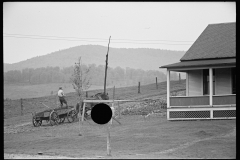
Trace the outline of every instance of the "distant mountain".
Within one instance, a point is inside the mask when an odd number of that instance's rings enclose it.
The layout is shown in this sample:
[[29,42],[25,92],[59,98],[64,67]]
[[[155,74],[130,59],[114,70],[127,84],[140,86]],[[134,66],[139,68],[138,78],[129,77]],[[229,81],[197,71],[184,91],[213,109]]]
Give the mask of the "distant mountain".
[[[25,68],[38,68],[50,66],[54,67],[59,66],[60,68],[67,67],[74,65],[77,61],[80,56],[82,57],[82,61],[84,64],[88,64],[105,65],[106,56],[107,52],[107,47],[96,45],[84,45],[80,46],[77,46],[47,54],[42,56],[38,56],[27,60],[12,64],[4,64],[4,72],[11,70],[21,70]],[[108,62],[108,66],[112,68],[119,66],[123,68],[128,67],[136,69],[151,70],[159,70],[160,66],[172,63],[179,62],[180,58],[184,55],[185,51],[176,51],[156,49],[144,48],[136,48],[138,49],[130,48],[111,48],[110,46],[109,51]]]

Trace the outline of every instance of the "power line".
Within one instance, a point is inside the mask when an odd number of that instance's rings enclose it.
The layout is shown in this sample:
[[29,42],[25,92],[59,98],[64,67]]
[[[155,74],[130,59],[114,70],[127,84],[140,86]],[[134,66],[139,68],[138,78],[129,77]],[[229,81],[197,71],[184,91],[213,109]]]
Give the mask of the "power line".
[[193,41],[181,41],[167,40],[140,40],[126,39],[112,39],[115,40],[121,40],[134,41],[160,41],[173,42],[195,42]]
[[[163,43],[133,43],[129,42],[132,44],[158,44],[171,45],[193,45],[191,44],[177,44]],[[111,42],[114,43],[130,43],[128,42]]]
[[37,37],[29,37],[17,36],[13,36],[9,35],[11,36],[4,36],[4,37],[19,38],[35,39],[40,39],[53,40],[57,40],[72,41],[80,41],[95,42],[106,42],[104,41],[94,41],[82,40],[78,39],[80,40],[75,39],[77,40],[71,39],[65,39],[51,38]]
[[[21,37],[17,36],[13,36],[9,35],[10,36],[4,36],[4,37],[19,38],[35,39],[39,39],[52,40],[56,40],[71,41],[78,41],[93,42],[104,42],[104,43],[108,41],[94,41],[88,40],[74,39],[76,40],[72,39],[65,39],[51,38],[35,37],[27,37],[19,36]],[[142,42],[144,43],[136,42],[114,42],[114,41],[111,43],[123,43],[138,44],[157,44],[172,45],[193,45],[191,44],[179,44],[163,43],[156,43],[158,42],[154,43],[146,43]]]
[[66,38],[81,39],[94,39],[105,40],[107,39],[99,38],[86,38],[72,37],[68,37],[54,36],[50,36],[36,35],[27,35],[19,34],[15,34],[3,33],[7,35],[18,36],[27,36],[32,37],[30,36],[37,37],[45,37],[60,38]]
[[[4,33],[5,35],[4,37],[24,38],[35,39],[41,39],[58,40],[75,41],[80,41],[97,42],[107,42],[107,39],[99,38],[86,38],[72,37],[68,37],[50,36],[34,35],[30,35],[14,34]],[[142,40],[124,39],[113,39],[111,40],[118,41],[126,41],[124,42],[112,42],[115,43],[127,43],[144,44],[160,44],[158,43],[136,43],[139,42],[147,42],[151,41],[156,42],[158,41],[163,42],[194,42],[192,41],[183,41],[165,40]],[[171,45],[191,45],[189,44],[169,44]],[[89,40],[102,40],[100,41],[87,41]],[[125,42],[127,41],[137,41],[135,42]],[[169,43],[161,43],[163,44],[167,44]]]

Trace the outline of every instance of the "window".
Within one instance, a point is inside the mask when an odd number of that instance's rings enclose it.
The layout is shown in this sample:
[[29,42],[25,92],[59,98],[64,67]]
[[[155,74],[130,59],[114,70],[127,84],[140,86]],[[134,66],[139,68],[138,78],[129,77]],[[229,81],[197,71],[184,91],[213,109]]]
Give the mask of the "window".
[[208,95],[209,93],[209,86],[208,88],[209,84],[209,80],[208,82],[209,74],[209,70],[208,69],[204,69],[203,72],[203,95]]
[[232,83],[232,94],[236,94],[236,70],[235,72],[236,68],[236,67],[232,68],[231,67],[231,71]]
[[[203,95],[209,95],[209,87],[210,89],[209,84],[210,86],[209,81],[209,69],[203,69]],[[213,68],[213,95],[215,95],[215,71]]]

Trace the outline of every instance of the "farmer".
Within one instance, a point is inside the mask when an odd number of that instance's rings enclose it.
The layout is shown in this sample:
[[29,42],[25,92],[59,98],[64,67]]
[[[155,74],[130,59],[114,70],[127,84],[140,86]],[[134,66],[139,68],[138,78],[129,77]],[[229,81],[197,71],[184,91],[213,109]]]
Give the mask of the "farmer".
[[64,93],[62,89],[62,87],[59,87],[58,95],[60,103],[61,103],[61,108],[63,105],[64,102],[68,108],[67,102],[64,97],[65,97]]

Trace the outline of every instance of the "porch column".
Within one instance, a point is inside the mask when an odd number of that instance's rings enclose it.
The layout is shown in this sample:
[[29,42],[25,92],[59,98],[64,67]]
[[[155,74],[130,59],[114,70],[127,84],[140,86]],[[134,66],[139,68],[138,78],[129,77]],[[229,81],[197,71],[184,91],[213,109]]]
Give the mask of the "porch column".
[[189,82],[188,71],[186,73],[186,96],[189,96],[189,87],[188,89],[189,85]]
[[210,106],[214,105],[213,104],[213,72],[212,68],[209,68],[209,94]]
[[167,108],[170,108],[170,70],[167,69]]

